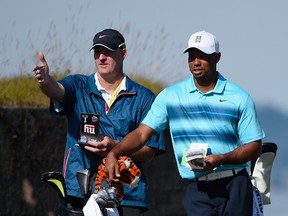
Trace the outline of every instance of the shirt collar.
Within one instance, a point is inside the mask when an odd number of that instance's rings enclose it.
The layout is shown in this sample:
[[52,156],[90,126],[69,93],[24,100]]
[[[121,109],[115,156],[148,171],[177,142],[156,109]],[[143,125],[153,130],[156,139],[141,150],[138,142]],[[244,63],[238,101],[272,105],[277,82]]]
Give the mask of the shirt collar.
[[[213,92],[214,93],[222,93],[224,90],[226,84],[226,80],[218,71],[217,74],[218,72],[218,77],[216,85],[214,89],[204,94],[209,94]],[[194,82],[193,76],[190,77],[191,83],[192,84],[190,90],[191,88],[190,92],[193,92],[198,91],[198,90]]]
[[[107,91],[100,83],[96,72],[94,76],[95,80],[95,84],[100,92],[107,92]],[[127,87],[126,89],[126,76],[124,73],[124,77],[122,81],[121,80],[121,85],[119,89],[119,92],[124,91],[126,91]]]

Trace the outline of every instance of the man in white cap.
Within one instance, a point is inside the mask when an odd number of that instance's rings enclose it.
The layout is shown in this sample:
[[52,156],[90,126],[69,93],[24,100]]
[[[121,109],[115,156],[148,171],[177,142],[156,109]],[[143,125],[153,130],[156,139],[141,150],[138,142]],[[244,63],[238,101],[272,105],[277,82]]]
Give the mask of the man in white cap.
[[203,31],[191,35],[184,53],[188,53],[188,64],[192,75],[187,79],[165,89],[157,96],[150,110],[138,128],[129,134],[108,153],[105,167],[110,179],[116,181],[119,176],[117,157],[121,155],[130,154],[140,148],[154,134],[160,132],[169,126],[175,156],[179,172],[182,178],[190,180],[183,202],[184,208],[189,216],[209,215],[244,216],[252,215],[253,205],[253,193],[251,181],[246,169],[247,163],[260,156],[262,140],[264,133],[258,120],[254,104],[249,94],[231,81],[227,80],[217,71],[216,66],[220,59],[219,43],[213,34]]
[[[68,124],[66,145],[63,164],[63,173],[66,184],[69,204],[75,209],[81,209],[84,204],[83,196],[78,183],[76,175],[77,171],[85,169],[93,168],[97,169],[101,161],[112,148],[129,132],[135,129],[141,122],[149,110],[152,103],[155,98],[153,92],[131,80],[123,71],[123,65],[127,52],[123,35],[118,31],[114,29],[106,29],[99,32],[94,36],[92,48],[97,72],[90,75],[81,75],[83,74],[70,75],[57,82],[53,77],[49,75],[49,68],[42,52],[39,53],[40,65],[34,67],[35,76],[43,93],[51,98],[50,110],[53,115],[63,115],[67,116]],[[134,188],[124,188],[124,196],[118,209],[121,216],[142,216],[148,207],[147,181],[143,172],[138,187]],[[84,146],[79,146],[80,132],[81,113],[96,115],[100,116],[99,132],[101,139],[96,141],[90,141]],[[131,156],[132,159],[141,170],[141,163],[151,160],[154,156],[155,152],[164,150],[164,133],[152,137],[141,149]]]

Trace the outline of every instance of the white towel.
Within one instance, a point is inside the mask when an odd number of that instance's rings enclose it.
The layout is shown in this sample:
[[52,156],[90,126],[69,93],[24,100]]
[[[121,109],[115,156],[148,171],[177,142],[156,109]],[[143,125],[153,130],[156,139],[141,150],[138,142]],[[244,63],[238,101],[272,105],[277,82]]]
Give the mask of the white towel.
[[[96,203],[97,194],[92,194],[86,204],[83,209],[83,212],[85,216],[103,216],[103,214],[100,209],[97,202]],[[118,212],[117,208],[106,208],[107,212],[107,216],[119,216],[119,212]]]
[[274,152],[267,152],[260,155],[260,156],[257,160],[253,171],[251,180],[253,185],[258,188],[262,196],[264,206],[271,203],[270,196],[270,180],[272,167],[275,156],[276,156]]

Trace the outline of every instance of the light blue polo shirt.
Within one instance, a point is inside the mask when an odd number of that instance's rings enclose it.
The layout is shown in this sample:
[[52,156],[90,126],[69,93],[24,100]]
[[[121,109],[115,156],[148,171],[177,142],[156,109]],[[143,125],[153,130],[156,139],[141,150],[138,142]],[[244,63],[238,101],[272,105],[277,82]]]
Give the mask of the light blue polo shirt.
[[[257,117],[255,107],[251,97],[247,92],[232,82],[226,79],[218,72],[218,80],[214,89],[204,94],[197,89],[194,83],[192,76],[185,80],[163,90],[156,98],[149,112],[142,122],[144,124],[159,132],[169,126],[175,156],[180,176],[185,179],[193,179],[209,172],[194,172],[181,163],[184,151],[189,148],[191,143],[208,143],[208,154],[223,154],[231,151],[243,144],[253,141],[261,139],[265,136]],[[216,170],[239,168],[247,166],[247,164],[230,164],[218,166]]]

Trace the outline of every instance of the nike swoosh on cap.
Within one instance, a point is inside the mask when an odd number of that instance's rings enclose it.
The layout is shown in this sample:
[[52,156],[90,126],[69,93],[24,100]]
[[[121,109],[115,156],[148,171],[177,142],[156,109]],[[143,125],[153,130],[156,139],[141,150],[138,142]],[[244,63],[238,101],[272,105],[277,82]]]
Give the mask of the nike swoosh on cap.
[[109,35],[100,35],[99,38],[107,37]]

